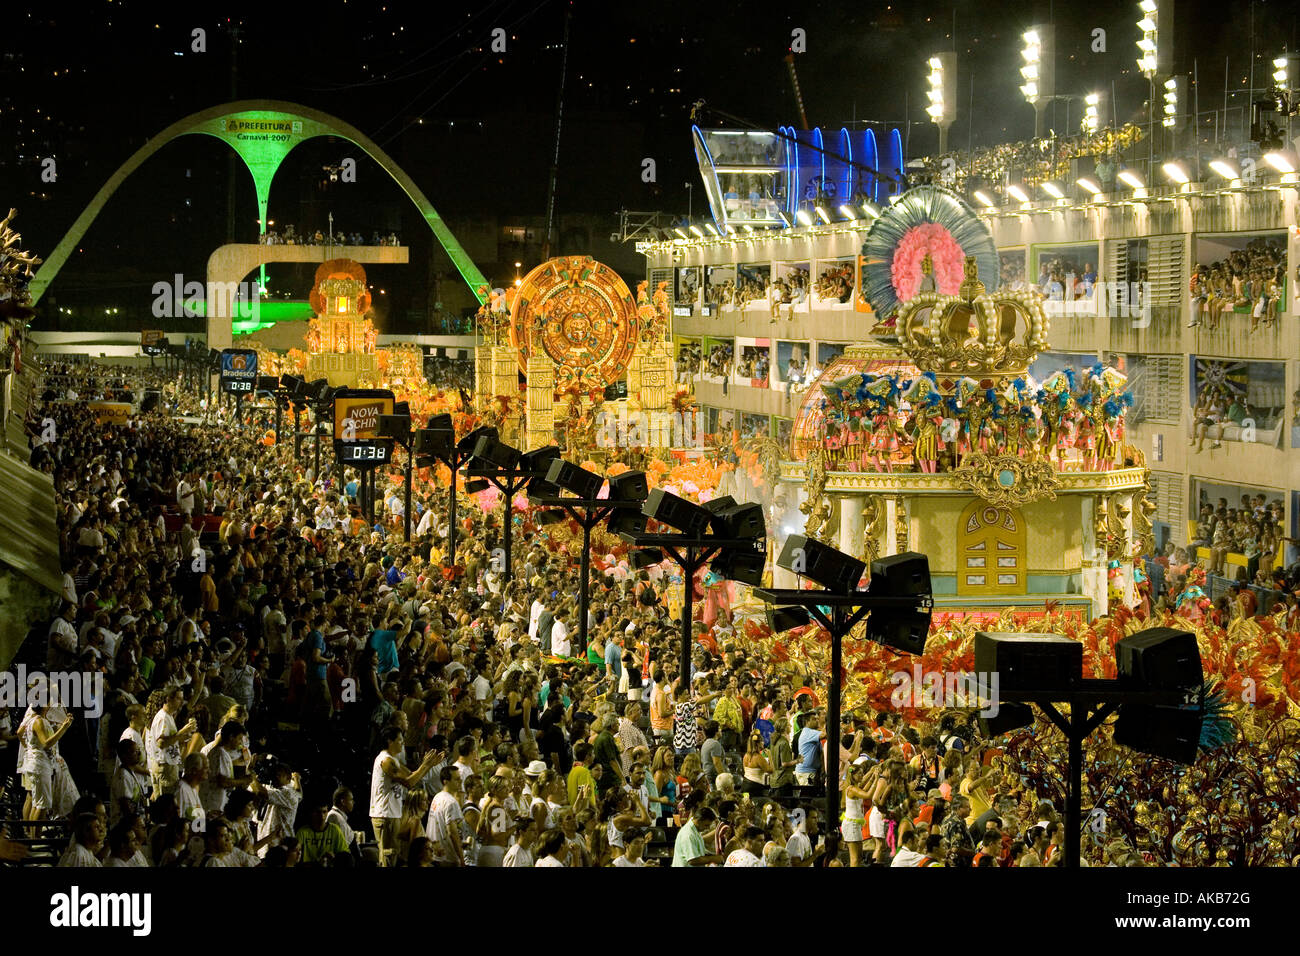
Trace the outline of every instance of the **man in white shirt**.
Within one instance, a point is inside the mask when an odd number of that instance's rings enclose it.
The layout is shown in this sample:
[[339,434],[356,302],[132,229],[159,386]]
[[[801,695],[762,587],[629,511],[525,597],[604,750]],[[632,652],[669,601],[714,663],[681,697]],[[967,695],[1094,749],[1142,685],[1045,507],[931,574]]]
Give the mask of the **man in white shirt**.
[[174,793],[178,787],[181,762],[181,743],[188,740],[197,730],[197,723],[192,719],[181,729],[177,729],[174,718],[184,704],[184,694],[177,686],[172,690],[155,716],[146,735],[146,754],[155,796],[164,793]]
[[645,842],[644,831],[639,828],[633,827],[624,831],[623,835],[624,845],[623,853],[614,859],[611,865],[617,867],[643,867],[647,865],[643,857]]
[[224,811],[230,788],[246,786],[252,781],[248,778],[237,778],[234,774],[234,758],[240,751],[240,741],[244,732],[243,724],[230,720],[220,728],[218,736],[201,750],[208,762],[208,772],[200,788],[200,799],[207,814],[215,814]]
[[179,509],[187,518],[191,516],[194,509],[195,499],[194,488],[184,475],[178,482],[176,493],[176,499]]
[[402,816],[405,789],[415,788],[424,776],[444,755],[430,750],[418,768],[410,772],[403,766],[399,756],[404,748],[404,731],[397,725],[390,725],[384,728],[382,739],[384,749],[379,752],[372,767],[370,815],[375,838],[379,846],[380,866],[389,866],[391,857],[396,850],[397,828]]
[[540,595],[533,600],[530,608],[528,634],[530,640],[537,641],[537,636],[538,620],[544,608],[543,602]]
[[567,608],[556,613],[551,632],[551,651],[556,656],[568,658],[571,654],[571,643],[569,639],[569,628],[566,622],[569,613]]
[[275,786],[264,786],[254,778],[249,786],[254,793],[266,793],[267,800],[258,831],[260,837],[271,836],[271,840],[258,850],[259,857],[265,858],[266,852],[271,846],[277,845],[285,839],[294,836],[295,830],[294,826],[298,805],[302,797],[301,776],[286,764],[278,764],[274,772]]
[[729,854],[724,864],[725,867],[763,867],[764,863],[761,855],[766,836],[762,828],[755,826],[747,826],[743,832],[743,845]]
[[51,623],[48,635],[47,658],[47,669],[52,671],[68,669],[79,652],[79,641],[77,632],[73,625],[76,615],[76,606],[69,602]]
[[461,774],[454,765],[443,768],[440,774],[442,789],[432,800],[426,824],[425,835],[433,843],[433,857],[435,862],[444,867],[464,867],[463,840],[466,828],[460,804],[461,794]]
[[339,827],[346,844],[351,847],[355,839],[355,832],[347,821],[354,807],[354,796],[351,790],[345,787],[341,787],[333,794],[333,802],[326,818],[327,825],[331,823]]
[[909,829],[899,836],[900,848],[891,863],[891,867],[915,867],[926,859],[925,855],[915,850],[917,833],[914,829]]

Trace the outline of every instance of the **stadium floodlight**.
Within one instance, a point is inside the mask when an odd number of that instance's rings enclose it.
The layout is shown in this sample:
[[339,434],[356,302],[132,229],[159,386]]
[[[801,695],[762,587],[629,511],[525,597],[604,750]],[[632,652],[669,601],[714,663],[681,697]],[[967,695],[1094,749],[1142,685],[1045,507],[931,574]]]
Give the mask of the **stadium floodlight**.
[[1117,177],[1132,189],[1137,190],[1145,188],[1145,184],[1140,175],[1133,170],[1129,169],[1118,171]]
[[1081,177],[1076,180],[1077,185],[1078,185],[1093,197],[1100,195],[1102,191],[1099,185],[1093,179],[1086,177]]
[[1006,187],[1007,193],[1019,202],[1024,203],[1029,202],[1029,196],[1022,187],[1016,184],[1011,184]]
[[812,226],[812,219],[807,210],[802,208],[796,211],[796,217],[801,226]]
[[1289,61],[1287,55],[1274,58],[1273,63],[1274,71],[1272,75],[1275,87],[1281,90],[1287,90],[1289,87]]
[[988,194],[981,190],[975,190],[972,196],[986,208],[995,208],[997,204]]
[[1180,186],[1184,185],[1190,182],[1190,177],[1188,173],[1181,163],[1176,161],[1170,161],[1164,163],[1162,168],[1165,174],[1171,181]]
[[702,238],[704,234],[702,230],[699,226],[695,224],[691,224],[689,227],[689,231],[696,237]]
[[1180,105],[1182,98],[1182,82],[1179,77],[1171,77],[1164,82],[1162,126],[1173,127],[1177,124],[1180,111]]
[[1084,132],[1090,134],[1095,133],[1099,125],[1099,109],[1100,95],[1094,91],[1085,97],[1085,113],[1081,124]]
[[828,212],[824,205],[818,203],[815,207],[815,211],[824,224],[830,224],[831,220]]
[[1043,190],[1050,196],[1055,199],[1059,200],[1064,198],[1064,194],[1060,187],[1055,183],[1051,182],[1045,182],[1041,184]]
[[1210,169],[1223,178],[1233,182],[1239,182],[1241,177],[1240,171],[1233,161],[1222,158],[1218,158],[1213,160],[1208,164]]
[[847,220],[855,220],[859,218],[857,210],[853,207],[846,203],[847,204],[840,204],[839,211]]
[[1284,151],[1276,150],[1264,154],[1263,159],[1269,166],[1283,174],[1291,174],[1296,172],[1295,156]]
[[1139,4],[1141,16],[1137,24],[1140,34],[1136,43],[1139,50],[1139,56],[1136,61],[1140,72],[1148,78],[1153,78],[1157,72],[1159,25],[1158,5],[1156,0],[1142,0]]

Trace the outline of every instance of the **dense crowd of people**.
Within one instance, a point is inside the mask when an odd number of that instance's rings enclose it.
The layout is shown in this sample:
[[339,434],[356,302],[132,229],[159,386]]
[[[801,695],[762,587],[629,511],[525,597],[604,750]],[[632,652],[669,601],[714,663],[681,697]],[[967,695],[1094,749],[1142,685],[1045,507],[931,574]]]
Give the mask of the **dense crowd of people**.
[[[372,525],[363,515],[356,476],[294,460],[292,443],[264,444],[261,426],[234,428],[223,405],[195,424],[196,401],[169,383],[85,365],[52,371],[51,393],[32,416],[33,464],[54,477],[64,569],[62,608],[23,648],[24,660],[50,673],[72,668],[103,674],[106,690],[98,717],[47,694],[0,724],[0,752],[22,782],[0,798],[0,817],[10,821],[0,855],[13,861],[67,831],[62,866],[940,866],[1059,866],[1065,837],[1059,810],[996,739],[985,739],[971,710],[937,709],[904,719],[896,710],[848,709],[840,727],[827,727],[814,673],[740,638],[742,625],[723,602],[699,608],[690,671],[679,674],[680,631],[662,575],[596,560],[586,649],[579,644],[577,548],[562,532],[519,515],[511,580],[493,551],[503,545],[498,514],[462,501],[455,566],[449,563],[446,493],[422,492],[411,513]],[[80,400],[161,385],[164,404],[126,427],[96,423]],[[1083,862],[1093,865],[1165,864],[1152,844],[1113,833],[1087,840]],[[831,746],[839,747],[842,801],[838,819],[827,819],[822,797]],[[57,425],[54,439],[37,426],[48,417]]]

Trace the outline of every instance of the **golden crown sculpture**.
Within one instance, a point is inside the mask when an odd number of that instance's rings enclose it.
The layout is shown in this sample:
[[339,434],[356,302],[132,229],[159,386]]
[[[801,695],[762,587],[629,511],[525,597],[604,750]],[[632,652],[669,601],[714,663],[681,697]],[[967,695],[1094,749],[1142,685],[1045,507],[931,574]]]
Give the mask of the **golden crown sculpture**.
[[[1036,290],[986,292],[979,278],[975,256],[965,257],[965,278],[956,296],[931,291],[921,292],[900,306],[895,327],[903,349],[920,369],[949,375],[968,375],[976,378],[1023,374],[1038,352],[1047,347],[1048,320]],[[1018,331],[1022,322],[1025,328],[1022,336]]]

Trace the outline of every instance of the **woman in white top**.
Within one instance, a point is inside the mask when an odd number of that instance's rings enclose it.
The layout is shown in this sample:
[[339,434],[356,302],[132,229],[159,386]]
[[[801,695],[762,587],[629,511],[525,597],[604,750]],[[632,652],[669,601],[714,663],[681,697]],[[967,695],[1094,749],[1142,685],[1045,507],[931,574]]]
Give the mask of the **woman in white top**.
[[643,804],[626,790],[619,790],[610,793],[605,802],[601,817],[607,821],[607,834],[606,839],[609,847],[624,848],[623,831],[633,827],[642,828],[650,826],[652,822]]
[[20,766],[24,787],[28,792],[23,813],[23,820],[38,820],[50,818],[56,809],[55,786],[56,759],[58,755],[58,742],[71,726],[73,717],[65,714],[56,728],[51,723],[51,713],[57,709],[52,706],[29,707],[19,727],[18,735],[23,746],[23,760]]
[[566,841],[564,833],[558,830],[550,830],[544,834],[536,852],[541,855],[534,864],[535,867],[564,867],[565,865],[559,858],[557,854],[561,853]]
[[847,784],[844,791],[844,816],[841,826],[841,835],[849,847],[850,867],[860,867],[863,836],[863,827],[866,822],[864,812],[864,800],[871,796],[862,786],[864,770],[860,767],[852,767],[849,772]]
[[504,777],[492,777],[488,782],[488,795],[480,805],[481,814],[476,833],[479,843],[477,865],[483,867],[499,867],[503,865],[513,821],[511,815],[506,806],[506,802],[509,797],[509,785]]

